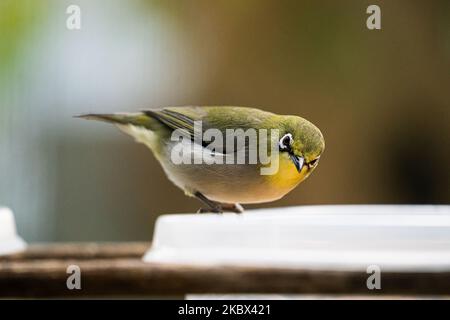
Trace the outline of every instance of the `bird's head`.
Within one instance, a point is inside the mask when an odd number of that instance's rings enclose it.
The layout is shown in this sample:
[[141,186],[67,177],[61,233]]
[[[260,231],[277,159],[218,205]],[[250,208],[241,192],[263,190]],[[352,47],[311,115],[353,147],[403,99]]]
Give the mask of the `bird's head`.
[[323,136],[320,130],[310,122],[298,116],[283,116],[284,119],[281,122],[280,138],[278,143],[280,156],[289,157],[289,158],[295,166],[298,172],[308,175],[312,172],[319,162],[320,157],[324,150],[325,144]]

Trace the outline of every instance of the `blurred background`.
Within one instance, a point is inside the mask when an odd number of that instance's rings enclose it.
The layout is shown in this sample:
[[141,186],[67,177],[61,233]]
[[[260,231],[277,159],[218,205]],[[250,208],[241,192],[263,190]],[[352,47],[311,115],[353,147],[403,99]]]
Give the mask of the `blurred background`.
[[[316,124],[323,132],[327,146],[318,168],[310,178],[280,201],[259,206],[282,206],[312,204],[421,204],[450,202],[449,166],[450,160],[450,1],[359,1],[191,0],[123,1],[0,0],[0,204],[14,209],[20,234],[28,241],[129,240],[151,240],[154,220],[159,214],[196,211],[200,203],[187,197],[167,180],[159,165],[148,150],[111,126],[72,118],[76,114],[90,112],[130,111],[148,108],[179,105],[236,105],[257,107],[278,113],[301,115]],[[382,30],[366,29],[366,9],[371,3],[381,6]],[[68,30],[66,9],[71,3],[81,7],[81,30]]]

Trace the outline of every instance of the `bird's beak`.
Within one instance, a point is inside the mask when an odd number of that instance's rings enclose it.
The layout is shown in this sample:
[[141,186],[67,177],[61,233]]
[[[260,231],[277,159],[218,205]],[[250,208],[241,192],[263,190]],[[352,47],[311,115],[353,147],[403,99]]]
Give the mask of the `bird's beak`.
[[304,165],[305,161],[303,157],[299,157],[293,154],[290,154],[290,157],[298,171],[300,173]]

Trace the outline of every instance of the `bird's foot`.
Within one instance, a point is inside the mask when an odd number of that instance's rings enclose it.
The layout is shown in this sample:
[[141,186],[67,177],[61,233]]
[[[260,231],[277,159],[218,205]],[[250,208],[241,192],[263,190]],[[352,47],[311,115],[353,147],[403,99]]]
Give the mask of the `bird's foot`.
[[220,208],[214,209],[216,208],[205,208],[201,207],[203,208],[198,208],[200,209],[196,212],[200,214],[205,213],[209,213],[222,214],[223,212]]
[[199,213],[216,213],[220,214],[224,212],[224,211],[238,213],[242,213],[244,210],[242,206],[238,203],[222,203],[214,201],[209,199],[201,193],[197,192],[193,194],[196,197],[205,204],[209,208],[201,208],[196,212]]
[[214,207],[206,208],[201,208],[196,212],[199,213],[214,213],[221,214],[224,212],[233,212],[239,214],[243,213],[244,209],[240,204],[236,203],[237,204],[220,204]]

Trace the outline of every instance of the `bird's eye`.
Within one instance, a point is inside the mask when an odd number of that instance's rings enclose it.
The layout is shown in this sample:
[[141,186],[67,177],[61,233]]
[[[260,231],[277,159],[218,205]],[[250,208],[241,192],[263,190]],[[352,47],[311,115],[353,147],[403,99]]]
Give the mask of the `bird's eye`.
[[287,133],[280,139],[279,143],[280,149],[284,150],[289,149],[290,145],[292,144],[293,138],[291,134],[289,133]]

